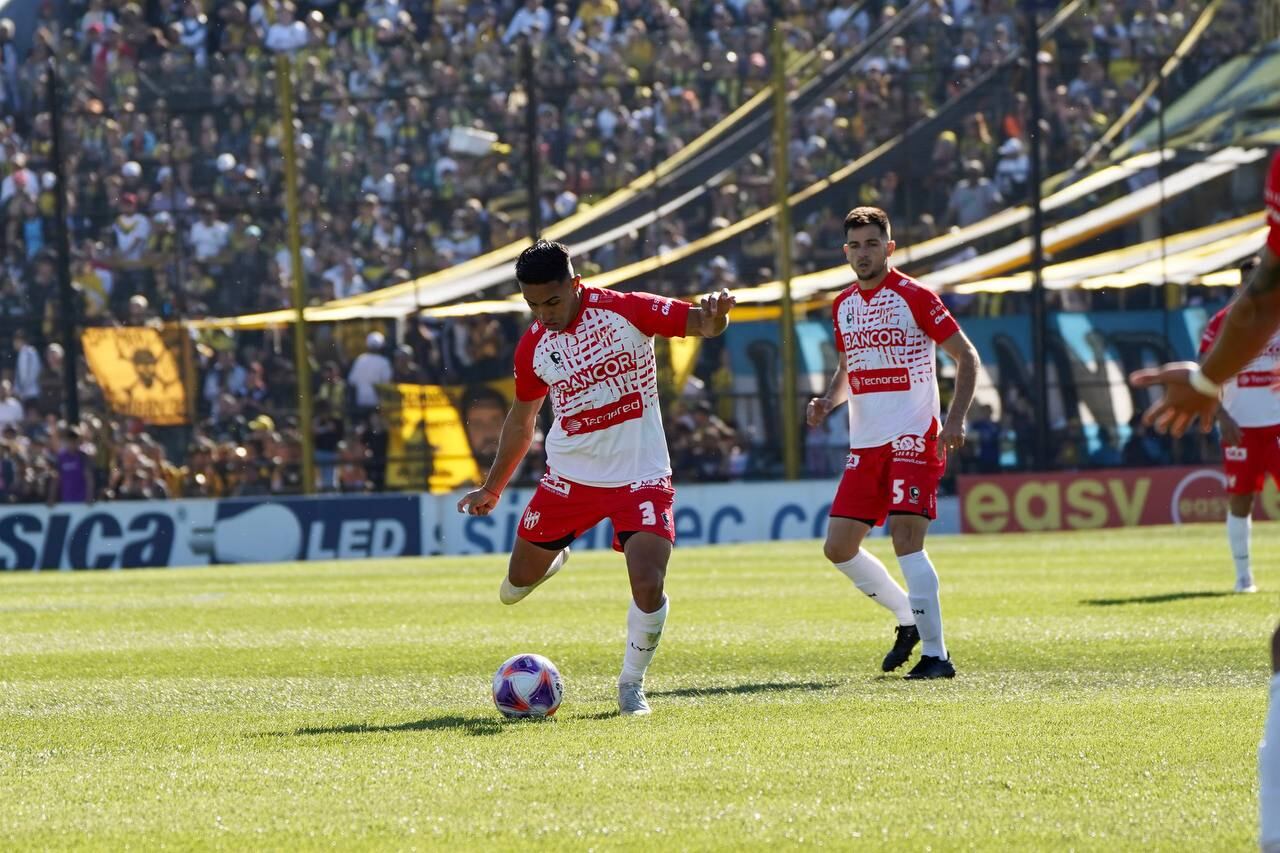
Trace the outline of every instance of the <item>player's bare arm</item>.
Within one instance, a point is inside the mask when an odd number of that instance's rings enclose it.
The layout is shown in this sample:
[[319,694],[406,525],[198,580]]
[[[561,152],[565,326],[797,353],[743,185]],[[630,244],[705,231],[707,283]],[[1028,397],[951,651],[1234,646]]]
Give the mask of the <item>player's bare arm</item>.
[[965,421],[975,393],[977,374],[980,362],[976,348],[962,331],[958,331],[940,344],[941,348],[954,360],[957,366],[953,398],[940,434],[938,445],[939,458],[943,456],[944,452],[957,450],[964,445],[966,438]]
[[845,402],[848,396],[847,365],[843,354],[839,354],[840,358],[826,392],[823,396],[811,399],[806,409],[806,420],[809,426],[816,427],[822,423],[832,410]]
[[1220,386],[1240,371],[1263,350],[1280,325],[1280,259],[1268,248],[1263,251],[1260,263],[1227,314],[1220,334],[1200,365],[1193,362],[1178,362],[1136,372],[1131,377],[1131,382],[1138,387],[1165,386],[1164,397],[1148,409],[1143,422],[1180,437],[1197,421],[1203,432],[1211,431],[1219,403]]
[[722,289],[717,293],[712,293],[702,298],[698,309],[689,312],[685,335],[709,338],[718,336],[724,332],[729,323],[729,314],[736,304],[736,298],[726,289]]
[[466,494],[457,504],[458,511],[469,515],[484,516],[489,514],[497,504],[504,489],[520,463],[527,453],[535,433],[537,416],[546,396],[530,401],[515,400],[504,422],[495,460],[482,487]]

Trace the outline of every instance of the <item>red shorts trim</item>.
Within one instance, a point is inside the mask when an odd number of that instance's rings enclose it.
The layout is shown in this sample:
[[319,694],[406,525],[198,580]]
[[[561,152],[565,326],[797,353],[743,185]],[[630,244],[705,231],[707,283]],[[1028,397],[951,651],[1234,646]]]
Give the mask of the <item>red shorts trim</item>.
[[936,518],[938,486],[946,467],[945,454],[940,459],[936,431],[927,436],[903,436],[879,447],[851,449],[829,516],[869,520],[882,525],[891,512],[918,514],[932,520]]
[[517,531],[520,538],[533,543],[553,542],[567,538],[580,536],[605,519],[609,519],[614,529],[613,549],[623,551],[620,534],[639,532],[652,533],[675,543],[673,503],[675,493],[669,477],[617,487],[598,487],[571,482],[548,472],[543,477],[522,516]]
[[1267,427],[1251,428],[1241,428],[1241,441],[1239,445],[1223,445],[1223,465],[1227,480],[1227,492],[1233,495],[1255,494],[1262,491],[1268,475],[1280,485],[1280,425]]

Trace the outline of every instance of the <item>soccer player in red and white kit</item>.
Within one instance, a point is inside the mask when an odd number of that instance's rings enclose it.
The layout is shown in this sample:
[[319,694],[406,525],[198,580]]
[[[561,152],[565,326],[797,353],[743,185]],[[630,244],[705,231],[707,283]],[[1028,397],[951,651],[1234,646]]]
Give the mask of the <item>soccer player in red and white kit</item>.
[[[1203,432],[1209,431],[1225,390],[1224,383],[1247,368],[1270,347],[1280,327],[1280,151],[1271,162],[1264,194],[1269,233],[1257,267],[1223,318],[1213,344],[1200,363],[1180,362],[1135,372],[1130,379],[1136,387],[1164,386],[1164,397],[1148,409],[1143,420],[1159,429],[1180,436],[1197,420]],[[1272,636],[1271,653],[1273,673],[1270,685],[1269,711],[1259,749],[1259,847],[1266,853],[1280,853],[1280,628]]]
[[[1273,388],[1280,376],[1280,329],[1271,338],[1263,351],[1239,373],[1224,382],[1218,419],[1229,500],[1227,523],[1228,539],[1236,570],[1235,592],[1256,593],[1250,560],[1250,541],[1252,514],[1257,494],[1261,491],[1269,475],[1280,484],[1280,397]],[[1212,318],[1203,335],[1200,350],[1201,355],[1209,352],[1220,333],[1230,307],[1223,309]]]
[[564,566],[572,541],[607,517],[615,530],[613,547],[625,554],[633,599],[627,618],[627,643],[618,684],[619,711],[626,716],[651,713],[643,691],[644,676],[660,641],[669,607],[663,583],[674,540],[672,473],[659,404],[653,337],[718,336],[725,330],[735,299],[726,289],[703,298],[699,305],[641,293],[621,293],[585,286],[573,270],[569,251],[563,244],[540,240],[519,255],[515,275],[535,320],[518,343],[515,355],[516,398],[504,424],[496,458],[483,486],[465,495],[458,504],[459,511],[479,516],[490,513],[529,447],[544,398],[551,395],[554,422],[545,442],[549,468],[524,512],[499,599],[513,605]]
[[[965,439],[965,417],[973,397],[979,363],[978,354],[938,296],[891,267],[889,261],[895,247],[887,214],[876,207],[857,207],[844,218],[845,254],[858,279],[833,302],[833,319],[839,363],[825,395],[811,400],[806,413],[809,426],[818,426],[838,404],[848,400],[851,451],[832,505],[824,555],[864,593],[897,616],[896,641],[881,665],[889,673],[906,663],[917,643],[922,643],[921,658],[905,677],[912,679],[952,678],[956,674],[944,641],[937,574],[923,545],[929,524],[936,516],[937,488],[946,465],[946,452],[961,447]],[[907,583],[906,593],[891,577],[883,563],[860,545],[871,529],[887,519],[897,560]],[[941,346],[957,363],[954,398],[945,422],[939,424],[940,405],[936,371],[936,346]]]

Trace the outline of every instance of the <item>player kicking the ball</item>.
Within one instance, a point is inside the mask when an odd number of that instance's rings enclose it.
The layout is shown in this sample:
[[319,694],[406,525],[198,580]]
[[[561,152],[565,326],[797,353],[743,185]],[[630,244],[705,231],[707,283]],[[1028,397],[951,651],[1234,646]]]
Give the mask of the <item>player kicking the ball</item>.
[[[973,397],[979,363],[977,352],[936,294],[890,267],[889,259],[895,249],[887,214],[876,207],[858,207],[844,217],[845,255],[858,279],[833,302],[834,339],[841,358],[825,395],[811,400],[806,413],[809,426],[818,426],[838,404],[848,400],[851,451],[832,505],[824,555],[864,593],[897,616],[896,641],[881,665],[886,673],[905,664],[917,643],[923,643],[920,662],[905,676],[910,679],[952,678],[956,674],[944,641],[937,574],[923,546],[929,523],[936,516],[937,488],[945,467],[947,450],[961,448],[965,439],[965,417]],[[869,532],[887,519],[897,560],[908,585],[907,593],[892,579],[883,563],[860,545]],[[940,427],[935,345],[940,345],[957,363],[954,399],[945,422]]]
[[516,263],[516,278],[535,319],[518,344],[515,355],[516,398],[502,428],[497,456],[483,486],[460,499],[458,511],[476,515],[489,515],[530,444],[538,413],[550,393],[555,420],[545,442],[549,468],[523,514],[499,599],[513,605],[564,566],[572,541],[607,517],[615,530],[613,547],[625,555],[633,598],[627,619],[627,643],[618,688],[619,710],[625,716],[651,713],[643,691],[644,677],[661,637],[669,607],[663,584],[674,541],[672,473],[659,404],[653,337],[718,336],[725,330],[735,299],[726,289],[702,299],[700,306],[647,294],[621,293],[585,286],[574,272],[567,247],[541,240],[522,252]]

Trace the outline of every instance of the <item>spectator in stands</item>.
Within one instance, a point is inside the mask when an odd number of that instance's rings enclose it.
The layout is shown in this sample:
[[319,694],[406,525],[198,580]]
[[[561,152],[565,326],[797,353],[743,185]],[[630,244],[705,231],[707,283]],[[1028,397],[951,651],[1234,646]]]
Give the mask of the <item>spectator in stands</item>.
[[999,210],[1003,203],[1003,199],[998,189],[986,176],[983,164],[978,160],[969,160],[965,165],[964,178],[957,183],[951,195],[943,220],[946,224],[964,227],[986,218]]
[[356,358],[347,377],[353,392],[354,413],[357,421],[362,424],[368,421],[369,417],[379,406],[377,385],[392,382],[393,374],[391,363],[383,353],[386,341],[385,337],[381,332],[373,331],[366,336],[366,351]]
[[24,409],[37,409],[41,390],[40,383],[42,368],[40,356],[36,349],[30,342],[25,331],[19,330],[15,333],[12,345],[16,355],[13,389]]

